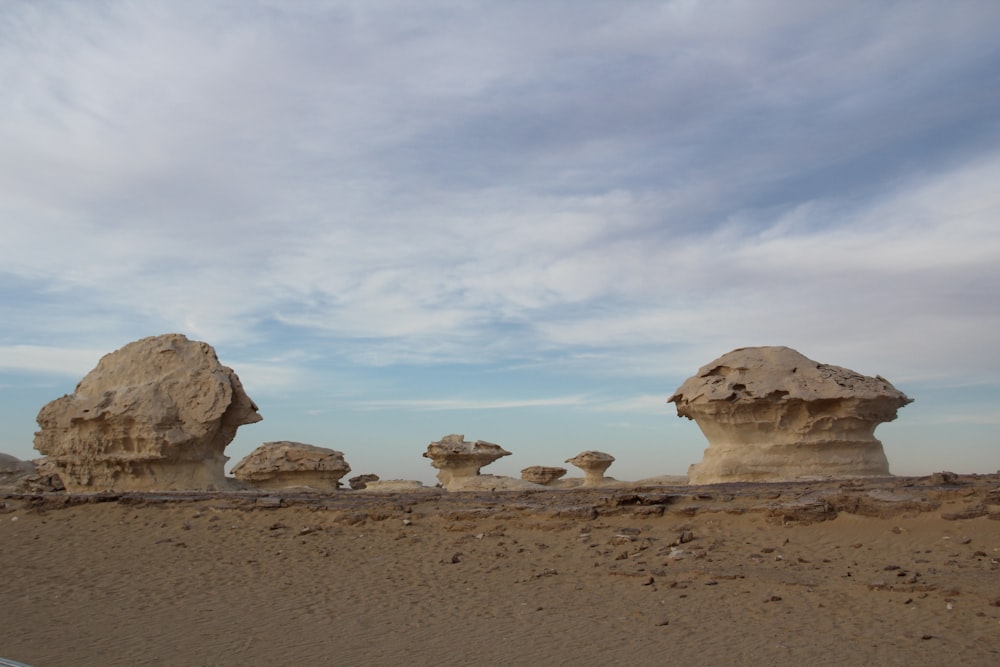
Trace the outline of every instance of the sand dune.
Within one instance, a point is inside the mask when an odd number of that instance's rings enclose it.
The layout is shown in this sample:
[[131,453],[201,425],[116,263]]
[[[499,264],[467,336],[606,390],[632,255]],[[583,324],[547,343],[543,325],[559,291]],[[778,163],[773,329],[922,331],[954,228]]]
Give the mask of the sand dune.
[[951,485],[934,478],[815,483],[497,493],[381,494],[346,492],[325,495],[189,494],[6,495],[0,508],[0,565],[4,574],[0,602],[0,655],[41,667],[88,664],[248,665],[252,664],[489,665],[581,664],[994,665],[1000,658],[1000,482],[993,476],[962,476]]

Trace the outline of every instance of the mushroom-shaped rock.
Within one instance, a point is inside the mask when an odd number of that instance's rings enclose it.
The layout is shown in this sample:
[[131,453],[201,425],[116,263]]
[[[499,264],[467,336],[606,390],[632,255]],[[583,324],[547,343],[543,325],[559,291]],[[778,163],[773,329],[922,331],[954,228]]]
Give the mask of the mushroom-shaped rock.
[[303,443],[286,441],[264,443],[240,461],[232,470],[234,477],[255,487],[269,489],[307,487],[319,490],[335,490],[340,486],[339,480],[351,470],[342,452]]
[[750,347],[733,350],[705,366],[683,383],[668,401],[676,404],[677,416],[695,420],[709,442],[702,462],[689,467],[689,483],[698,484],[744,481],[780,481],[815,478],[840,478],[889,475],[888,463],[880,441],[873,436],[878,424],[896,419],[898,409],[913,401],[882,378],[865,376],[844,368],[816,362],[787,347]]
[[369,473],[355,476],[349,479],[349,485],[352,490],[364,490],[370,482],[378,482],[380,479],[378,475]]
[[247,396],[235,372],[219,362],[215,351],[208,343],[192,341],[177,333],[139,339],[101,358],[97,366],[80,381],[73,394],[49,402],[37,415],[40,430],[35,435],[35,449],[46,455],[69,491],[224,489],[233,484],[225,475],[225,447],[232,441],[239,426],[261,421],[255,403]]
[[457,490],[462,487],[461,479],[478,476],[481,468],[504,456],[512,454],[498,445],[482,441],[468,442],[464,440],[464,435],[454,434],[443,437],[440,441],[430,443],[422,456],[431,459],[431,465],[439,470],[437,477],[442,486],[449,490]]
[[567,473],[567,469],[561,467],[539,466],[531,466],[521,471],[521,479],[537,484],[548,485],[558,480]]
[[613,481],[603,475],[613,462],[615,458],[609,454],[598,451],[589,450],[583,452],[572,458],[565,461],[584,471],[585,475],[583,486],[599,486],[604,484],[608,481]]

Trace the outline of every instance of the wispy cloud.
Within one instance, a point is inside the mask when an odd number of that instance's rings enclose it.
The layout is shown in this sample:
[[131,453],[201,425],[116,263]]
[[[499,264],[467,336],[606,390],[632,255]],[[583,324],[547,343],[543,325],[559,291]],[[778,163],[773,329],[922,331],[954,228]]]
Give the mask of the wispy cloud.
[[578,406],[588,405],[591,401],[585,396],[565,396],[535,399],[411,399],[366,401],[361,401],[354,403],[356,407],[367,410],[402,410],[425,411],[475,410],[499,410],[529,408]]
[[[970,383],[1000,374],[994,341],[1000,328],[1000,197],[998,4],[980,2],[859,4],[845,12],[841,2],[521,2],[463,5],[450,2],[214,2],[128,3],[14,3],[0,15],[0,218],[5,226],[0,251],[0,369],[83,375],[103,353],[141,336],[176,330],[219,346],[248,385],[290,396],[330,384],[346,398],[367,400],[378,387],[359,379],[363,374],[468,365],[529,378],[529,367],[568,405],[603,406],[579,381],[634,378],[633,394],[645,394],[650,377],[676,382],[719,354],[740,345],[787,344],[817,358],[905,382]],[[436,399],[399,406],[409,410],[475,409],[479,402]],[[529,381],[501,396],[537,395]]]
[[12,346],[0,346],[0,369],[8,371],[40,373],[72,377],[81,377],[91,370],[107,351],[85,350],[66,348],[58,348],[30,345],[14,345]]

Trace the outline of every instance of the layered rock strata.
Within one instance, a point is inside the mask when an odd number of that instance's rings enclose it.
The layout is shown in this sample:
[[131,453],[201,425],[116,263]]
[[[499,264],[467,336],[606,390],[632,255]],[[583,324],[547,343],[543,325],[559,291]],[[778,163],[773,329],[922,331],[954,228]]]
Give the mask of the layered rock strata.
[[66,395],[45,405],[38,414],[39,431],[35,434],[34,447],[46,456],[70,492],[110,490],[189,490],[230,488],[231,482],[225,475],[225,447],[232,441],[239,426],[261,421],[257,407],[245,392],[234,370],[219,363],[215,350],[207,343],[192,341],[177,333],[139,339],[103,357],[94,369],[83,378],[72,395]]
[[257,488],[268,489],[299,488],[304,487],[322,491],[335,490],[340,487],[340,481],[351,469],[340,451],[292,441],[277,441],[262,444],[233,467],[232,473],[235,478]]
[[882,377],[869,377],[841,367],[818,363],[787,347],[752,347],[733,350],[698,370],[696,375],[686,380],[668,400],[676,405],[677,416],[695,420],[709,442],[702,461],[689,468],[690,484],[750,481],[781,481],[818,478],[844,478],[889,475],[889,466],[880,441],[873,436],[878,424],[896,419],[898,409],[913,401]]

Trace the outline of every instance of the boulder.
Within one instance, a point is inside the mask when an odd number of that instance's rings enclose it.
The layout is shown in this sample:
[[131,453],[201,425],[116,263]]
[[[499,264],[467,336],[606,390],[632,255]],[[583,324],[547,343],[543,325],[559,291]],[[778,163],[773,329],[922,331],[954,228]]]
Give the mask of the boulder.
[[560,467],[538,466],[532,466],[521,470],[521,479],[537,484],[548,485],[557,481],[567,473],[567,469]]
[[342,452],[303,443],[287,441],[277,441],[262,444],[236,464],[231,471],[235,478],[252,486],[265,489],[306,488],[325,491],[339,489],[339,480],[351,470]]
[[349,479],[349,485],[352,490],[362,490],[366,488],[369,483],[376,482],[380,480],[379,476],[375,474],[361,474],[363,475],[358,475]]
[[585,475],[583,486],[604,486],[617,481],[613,479],[605,477],[604,473],[616,459],[612,455],[599,451],[587,450],[566,461],[584,471]]
[[464,435],[454,434],[443,437],[441,440],[429,444],[423,456],[430,459],[433,467],[439,470],[437,477],[442,486],[449,490],[458,490],[463,486],[460,480],[478,476],[481,468],[504,456],[512,454],[498,445],[482,441],[468,442],[464,440]]
[[735,349],[698,370],[696,375],[686,380],[668,400],[676,405],[677,416],[695,420],[709,442],[702,461],[689,467],[690,484],[750,481],[782,481],[823,478],[846,478],[889,475],[889,466],[880,441],[873,436],[878,424],[896,419],[898,409],[913,401],[883,378],[865,376],[844,368],[816,362],[787,347],[754,347]]
[[208,343],[192,341],[177,333],[139,339],[103,357],[94,369],[81,380],[73,394],[51,401],[40,410],[37,419],[40,429],[35,435],[35,449],[46,455],[69,492],[111,490],[130,491],[224,489],[233,485],[225,475],[225,447],[232,441],[239,426],[262,420],[255,403],[247,396],[235,372],[220,363],[213,348]]

